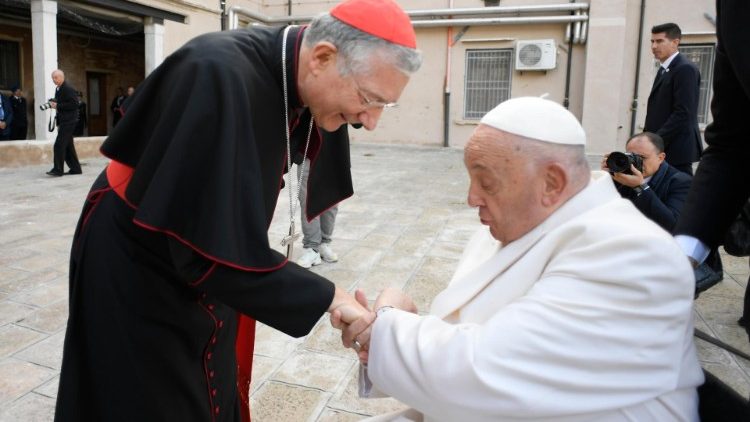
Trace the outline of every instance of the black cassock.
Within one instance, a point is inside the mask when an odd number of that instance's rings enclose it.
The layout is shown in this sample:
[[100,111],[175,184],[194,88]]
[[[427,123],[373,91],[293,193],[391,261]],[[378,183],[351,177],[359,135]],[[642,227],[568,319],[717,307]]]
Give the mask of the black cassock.
[[[57,421],[240,421],[237,381],[238,362],[235,350],[240,312],[295,337],[307,334],[329,306],[335,292],[333,283],[290,262],[270,248],[267,235],[286,168],[286,146],[281,64],[282,28],[255,28],[208,34],[196,38],[167,58],[137,89],[126,114],[102,146],[102,153],[134,171],[126,188],[115,193],[104,171],[94,184],[84,206],[72,246],[70,272],[70,308],[56,411]],[[352,194],[348,138],[345,126],[332,134],[314,130],[309,155],[312,160],[307,213],[314,216]],[[302,30],[294,27],[289,33],[287,71],[293,131],[293,153],[304,147],[310,115],[300,104],[296,89],[296,66]]]

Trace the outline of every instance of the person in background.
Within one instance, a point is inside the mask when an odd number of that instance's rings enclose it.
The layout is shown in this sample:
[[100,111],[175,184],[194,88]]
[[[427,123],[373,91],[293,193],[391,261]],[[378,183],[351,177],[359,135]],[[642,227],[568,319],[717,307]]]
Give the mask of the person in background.
[[56,115],[58,131],[56,140],[53,147],[54,155],[53,159],[54,161],[53,168],[45,174],[55,177],[59,177],[64,175],[64,163],[67,163],[69,170],[67,174],[73,175],[82,174],[82,170],[76,152],[73,137],[73,133],[78,120],[78,100],[77,91],[70,84],[66,82],[64,72],[57,68],[52,74],[52,79],[56,87],[54,100],[50,100],[51,107],[56,110]]
[[27,102],[20,87],[17,86],[12,89],[13,94],[10,100],[12,104],[14,117],[11,129],[10,140],[25,140],[27,137],[27,128],[28,124],[27,115]]
[[12,104],[10,98],[4,95],[0,91],[0,141],[10,139],[11,129],[13,121],[13,109]]
[[700,73],[696,65],[679,53],[678,48],[681,38],[681,28],[673,23],[666,23],[652,27],[651,48],[654,58],[661,62],[648,99],[644,131],[658,134],[665,142],[666,161],[679,170],[689,174],[693,174],[692,164],[699,160],[703,147],[698,125],[697,112],[700,90]]
[[74,132],[74,136],[79,137],[83,136],[85,129],[87,125],[87,106],[83,98],[83,93],[79,91],[78,93],[78,119],[75,128]]
[[112,113],[112,127],[115,127],[121,118],[122,116],[121,106],[125,99],[126,98],[121,87],[118,87],[116,91],[117,93],[110,106],[110,110]]

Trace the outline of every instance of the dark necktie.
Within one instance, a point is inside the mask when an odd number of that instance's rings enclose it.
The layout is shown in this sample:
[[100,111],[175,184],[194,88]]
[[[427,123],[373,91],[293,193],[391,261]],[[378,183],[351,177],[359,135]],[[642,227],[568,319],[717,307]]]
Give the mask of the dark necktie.
[[661,66],[659,66],[659,69],[654,80],[654,84],[656,84],[661,78],[665,72],[665,68]]

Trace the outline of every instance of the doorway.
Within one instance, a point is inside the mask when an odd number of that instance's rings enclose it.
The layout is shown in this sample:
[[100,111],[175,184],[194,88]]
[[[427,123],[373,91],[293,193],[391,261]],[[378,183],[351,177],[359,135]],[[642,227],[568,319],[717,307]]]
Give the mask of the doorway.
[[86,72],[87,79],[88,121],[89,128],[88,132],[89,136],[103,136],[107,134],[107,113],[106,80],[106,74],[95,72]]

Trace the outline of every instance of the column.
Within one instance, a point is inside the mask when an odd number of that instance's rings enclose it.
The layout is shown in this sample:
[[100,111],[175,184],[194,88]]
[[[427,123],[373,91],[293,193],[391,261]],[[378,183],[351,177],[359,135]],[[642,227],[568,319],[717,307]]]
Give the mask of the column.
[[56,17],[57,13],[57,2],[52,0],[31,0],[32,36],[33,58],[34,98],[35,134],[35,139],[39,140],[54,139],[57,133],[49,133],[47,127],[51,111],[40,111],[39,106],[55,95],[55,87],[51,79],[51,74],[58,66]]
[[162,63],[164,57],[163,48],[164,29],[163,20],[161,19],[150,17],[146,17],[144,20],[144,32],[145,44],[144,48],[145,52],[145,76],[147,76],[157,67]]
[[585,79],[582,118],[582,123],[587,135],[586,153],[590,155],[599,155],[616,150],[623,150],[624,141],[619,141],[624,134],[625,121],[629,115],[623,114],[629,104],[628,92],[632,92],[631,76],[626,72],[632,73],[632,68],[624,56],[635,48],[626,37],[628,9],[626,0],[594,0],[590,9],[589,30],[586,48]]

